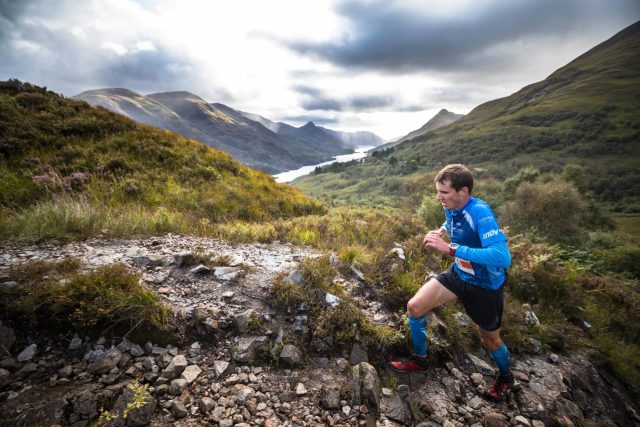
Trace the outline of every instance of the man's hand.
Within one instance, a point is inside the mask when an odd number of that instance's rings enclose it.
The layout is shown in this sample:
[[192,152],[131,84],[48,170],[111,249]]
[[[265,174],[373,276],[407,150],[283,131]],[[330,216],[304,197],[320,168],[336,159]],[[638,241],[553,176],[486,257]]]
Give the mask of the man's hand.
[[449,253],[448,243],[443,240],[441,234],[441,229],[437,230],[433,230],[428,232],[423,240],[423,244],[444,253]]

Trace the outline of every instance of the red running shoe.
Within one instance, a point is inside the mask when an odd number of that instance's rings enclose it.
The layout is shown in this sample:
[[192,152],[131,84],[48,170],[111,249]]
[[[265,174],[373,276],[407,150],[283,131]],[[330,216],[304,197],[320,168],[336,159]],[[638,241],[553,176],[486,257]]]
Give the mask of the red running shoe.
[[492,384],[488,388],[486,391],[486,396],[495,401],[500,401],[504,399],[507,393],[514,385],[514,376],[510,373],[507,375],[498,375]]
[[421,357],[413,355],[409,360],[403,361],[391,361],[390,365],[392,370],[399,373],[415,373],[426,372],[428,365],[426,357]]

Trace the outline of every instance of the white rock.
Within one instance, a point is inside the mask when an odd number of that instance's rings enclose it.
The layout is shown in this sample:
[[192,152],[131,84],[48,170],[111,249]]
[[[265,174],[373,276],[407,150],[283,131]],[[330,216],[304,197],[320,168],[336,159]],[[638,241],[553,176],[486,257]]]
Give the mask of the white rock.
[[26,362],[32,360],[35,355],[37,352],[37,344],[34,343],[27,347],[17,356],[17,360],[20,362]]
[[216,377],[220,377],[227,369],[229,365],[229,362],[217,360],[215,361],[214,362],[214,368],[216,375]]
[[193,383],[202,371],[203,370],[196,365],[191,365],[186,367],[182,374],[181,373],[182,378],[186,379],[189,384]]
[[299,396],[303,396],[307,394],[308,392],[308,391],[303,383],[298,383],[298,384],[296,387],[296,395]]

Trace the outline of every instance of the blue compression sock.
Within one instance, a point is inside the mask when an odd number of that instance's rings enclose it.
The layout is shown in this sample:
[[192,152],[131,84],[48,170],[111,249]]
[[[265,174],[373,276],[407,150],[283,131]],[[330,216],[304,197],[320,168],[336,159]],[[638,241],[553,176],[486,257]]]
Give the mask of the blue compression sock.
[[500,373],[504,375],[510,373],[510,353],[508,349],[504,343],[503,343],[501,347],[491,352],[491,357],[498,366]]
[[427,321],[425,316],[415,317],[409,316],[409,327],[413,345],[413,351],[416,356],[426,357],[427,353]]

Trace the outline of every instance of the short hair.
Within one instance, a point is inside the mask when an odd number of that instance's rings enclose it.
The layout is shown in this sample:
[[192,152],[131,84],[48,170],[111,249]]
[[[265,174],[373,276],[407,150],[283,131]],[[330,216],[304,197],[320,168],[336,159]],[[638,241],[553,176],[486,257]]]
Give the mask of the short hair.
[[470,195],[473,188],[473,177],[469,169],[465,166],[461,164],[451,164],[444,167],[437,175],[433,181],[442,184],[447,180],[451,182],[451,187],[458,191],[460,191],[463,187],[467,187]]

